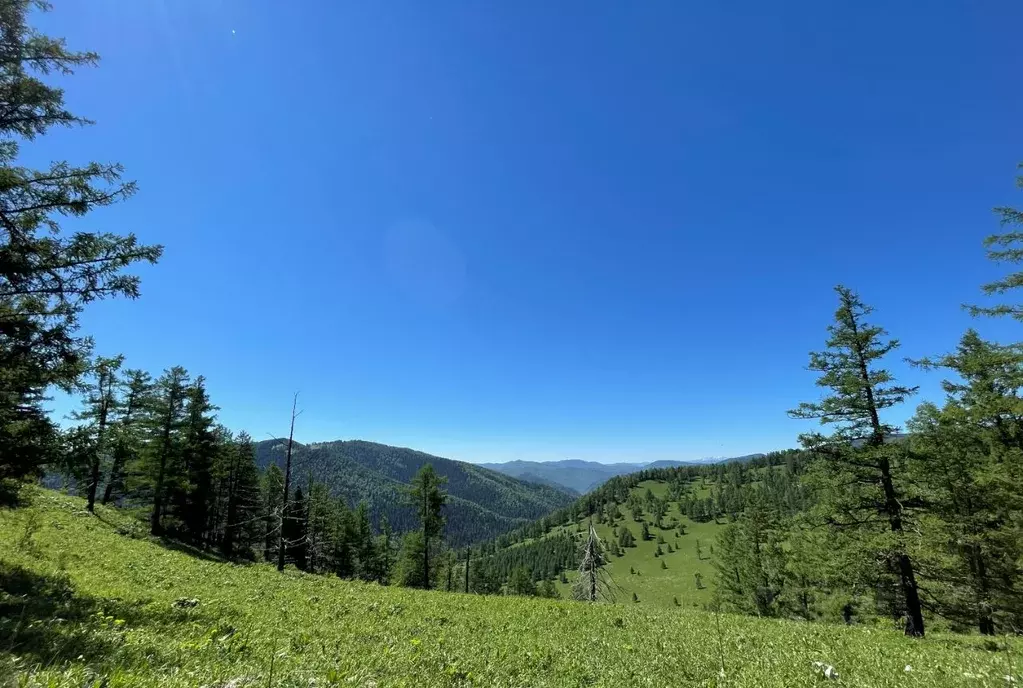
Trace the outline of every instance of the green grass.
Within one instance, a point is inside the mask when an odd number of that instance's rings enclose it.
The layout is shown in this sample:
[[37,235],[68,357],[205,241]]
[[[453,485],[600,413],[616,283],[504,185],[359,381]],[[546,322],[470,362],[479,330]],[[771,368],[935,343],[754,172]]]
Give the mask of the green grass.
[[[636,547],[625,549],[621,557],[612,557],[608,571],[619,588],[616,601],[632,604],[632,594],[636,594],[641,605],[673,607],[675,597],[683,607],[702,607],[712,601],[715,573],[711,551],[718,533],[724,526],[714,522],[700,523],[693,522],[680,513],[677,503],[672,503],[664,522],[673,517],[685,526],[685,536],[678,536],[675,528],[661,530],[650,524],[651,541],[640,540],[641,524],[635,521],[630,510],[620,505],[620,510],[625,519],[617,524],[628,527],[636,539]],[[647,481],[632,489],[641,497],[649,488],[656,497],[663,497],[668,483]],[[596,529],[599,537],[606,542],[616,539],[609,524],[597,524]],[[661,546],[663,557],[655,557],[658,535],[663,535],[666,544]],[[569,597],[572,582],[558,585],[560,594]],[[575,526],[560,526],[551,532],[556,533],[560,531],[575,532]],[[696,586],[696,573],[702,576],[702,589]],[[671,543],[676,552],[667,553],[667,543]],[[701,545],[702,557],[697,556],[697,540]],[[661,569],[662,558],[668,569]],[[582,520],[579,527],[585,528],[586,521]],[[575,575],[569,574],[570,582]]]
[[[831,685],[850,686],[1004,686],[1011,654],[986,648],[981,638],[935,635],[917,642],[890,630],[764,620],[648,605],[597,605],[512,597],[483,597],[389,588],[291,572],[282,575],[266,565],[233,565],[166,547],[147,538],[133,520],[103,507],[96,518],[86,513],[80,500],[40,490],[31,507],[0,514],[0,685],[63,687],[296,686],[727,686],[736,688]],[[836,667],[841,679],[827,682],[812,665],[816,660]],[[1013,640],[1012,654],[1023,650],[1023,643]]]

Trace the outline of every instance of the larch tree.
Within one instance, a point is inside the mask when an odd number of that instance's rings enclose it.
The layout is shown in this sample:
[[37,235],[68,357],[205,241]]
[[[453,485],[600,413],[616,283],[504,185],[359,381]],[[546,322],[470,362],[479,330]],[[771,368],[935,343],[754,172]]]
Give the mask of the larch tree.
[[130,369],[125,371],[121,381],[120,401],[118,405],[119,415],[113,428],[112,449],[112,459],[101,502],[104,506],[117,497],[123,495],[125,490],[125,473],[126,467],[136,462],[143,443],[140,431],[139,418],[144,416],[152,400],[153,384],[151,377],[148,373],[137,369]]
[[149,428],[152,435],[148,443],[147,467],[152,489],[152,508],[150,518],[151,535],[160,535],[164,533],[163,517],[172,486],[177,487],[185,480],[181,460],[181,443],[180,432],[186,420],[186,401],[189,379],[187,371],[178,365],[168,370],[157,380],[148,415]]
[[819,402],[801,403],[790,415],[795,418],[812,419],[837,427],[833,434],[807,433],[801,436],[802,443],[821,457],[822,477],[829,484],[827,508],[832,512],[828,519],[832,526],[870,533],[883,523],[891,534],[889,553],[895,567],[906,616],[905,633],[914,636],[924,636],[924,622],[914,566],[907,544],[905,495],[901,494],[893,470],[893,461],[904,449],[885,440],[898,429],[881,421],[882,410],[899,405],[917,389],[898,385],[889,371],[878,366],[879,361],[899,346],[898,340],[888,338],[885,329],[865,322],[872,310],[851,290],[838,285],[839,304],[824,351],[811,353],[809,369],[821,373],[816,384],[830,391]]
[[45,83],[47,75],[70,76],[77,68],[92,66],[99,60],[95,53],[69,51],[64,41],[40,34],[26,23],[31,10],[48,10],[48,4],[39,0],[0,0],[0,483],[40,475],[45,464],[53,458],[56,430],[42,406],[48,388],[72,391],[87,368],[92,342],[78,334],[79,315],[88,303],[108,297],[138,297],[140,279],[123,271],[137,262],[156,262],[162,248],[140,244],[134,235],[121,236],[97,231],[65,232],[60,225],[63,217],[77,218],[133,195],[135,183],[121,181],[122,168],[115,164],[90,163],[80,167],[57,161],[42,171],[18,165],[21,144],[46,133],[53,127],[77,127],[91,122],[66,110],[63,89]]
[[431,463],[425,463],[411,482],[408,491],[411,504],[417,510],[421,525],[419,540],[406,538],[406,542],[415,553],[421,561],[421,567],[417,573],[419,580],[418,587],[430,589],[432,577],[431,566],[432,560],[436,555],[436,549],[431,549],[431,544],[440,539],[445,521],[442,510],[447,501],[447,496],[443,489],[447,479],[437,474]]
[[187,530],[189,538],[196,544],[204,544],[210,524],[210,517],[214,499],[213,484],[213,467],[221,448],[214,415],[217,409],[210,401],[203,376],[199,376],[186,389],[187,413],[184,425],[182,454],[185,482],[180,494],[179,515]]
[[988,343],[973,329],[966,331],[956,351],[936,359],[917,362],[928,368],[942,368],[955,375],[942,383],[947,395],[945,405],[922,404],[911,422],[913,446],[909,464],[912,479],[920,491],[929,520],[925,583],[933,609],[955,623],[974,625],[981,634],[994,635],[999,628],[1009,631],[1023,627],[1023,591],[1018,582],[1018,562],[1023,561],[1023,500],[1019,487],[1023,481],[1023,346]]
[[87,510],[91,513],[95,511],[95,505],[100,484],[104,457],[109,455],[111,447],[109,430],[114,420],[118,402],[117,389],[119,385],[119,371],[123,361],[123,356],[115,357],[98,357],[90,367],[89,373],[92,383],[86,389],[85,408],[73,414],[75,420],[84,421],[90,440],[90,449],[84,457],[85,465],[79,467],[86,487]]
[[[1006,231],[988,236],[984,241],[988,258],[996,263],[1009,264],[1023,264],[1023,211],[1012,207],[996,207],[994,211],[998,217],[1001,225]],[[1023,271],[1015,271],[998,280],[982,285],[982,292],[988,296],[1001,296],[1023,287]],[[984,315],[989,316],[1009,316],[1018,321],[1023,322],[1023,304],[999,304],[992,306],[966,305],[966,309],[974,316]],[[1023,190],[1023,174],[1016,177],[1017,188]],[[1023,170],[1023,162],[1018,167]]]

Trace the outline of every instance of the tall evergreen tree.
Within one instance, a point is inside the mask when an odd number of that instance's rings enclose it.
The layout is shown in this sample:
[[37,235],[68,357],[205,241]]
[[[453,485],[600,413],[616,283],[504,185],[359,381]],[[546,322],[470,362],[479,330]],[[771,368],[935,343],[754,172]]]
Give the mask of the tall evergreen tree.
[[101,502],[105,505],[117,496],[123,495],[125,488],[125,468],[137,462],[143,443],[139,418],[144,417],[152,400],[153,386],[150,374],[137,369],[129,369],[124,373],[119,394],[119,416],[113,429],[112,448],[112,460]]
[[86,488],[87,510],[94,513],[102,473],[103,461],[110,453],[111,446],[109,429],[115,418],[119,380],[118,372],[123,362],[123,356],[106,358],[100,356],[90,367],[89,375],[94,383],[87,388],[84,409],[72,415],[76,420],[85,421],[91,440],[91,449],[86,457],[86,465],[82,466]]
[[[1002,226],[1009,230],[989,236],[985,240],[988,258],[997,263],[1018,264],[1023,262],[1023,211],[1016,208],[1006,206],[994,208]],[[1000,279],[983,285],[982,289],[986,296],[1000,296],[1014,291],[1023,285],[1023,271],[1015,271]],[[1015,304],[1001,304],[993,306],[967,306],[967,310],[973,315],[1003,316],[1007,315],[1019,321],[1023,321],[1023,305]],[[1016,181],[1017,188],[1023,190],[1023,175],[1018,175]],[[1023,162],[1018,167],[1023,170]]]
[[152,507],[150,519],[150,527],[152,535],[162,535],[164,531],[163,516],[171,490],[179,491],[186,479],[181,458],[181,443],[180,432],[186,420],[186,396],[189,381],[187,371],[179,366],[167,370],[156,382],[156,387],[149,410],[148,421],[152,437],[148,443],[150,447],[147,457],[147,470],[152,492]]
[[260,519],[262,503],[260,489],[260,478],[255,459],[255,449],[251,437],[243,432],[227,446],[223,457],[226,470],[220,474],[219,481],[223,487],[223,501],[225,502],[223,536],[221,543],[221,549],[225,556],[232,557],[241,552],[249,554],[260,533],[257,523]]
[[420,538],[406,538],[406,556],[421,558],[421,567],[406,568],[420,577],[417,582],[406,577],[406,584],[429,589],[433,578],[431,563],[436,555],[437,547],[431,547],[432,543],[440,538],[444,524],[442,509],[447,500],[446,494],[442,488],[447,479],[438,475],[431,464],[425,463],[413,479],[408,490],[411,503],[418,513],[421,525]]
[[94,52],[70,52],[63,41],[40,34],[26,23],[30,10],[50,8],[44,1],[4,0],[0,4],[0,43],[4,59],[0,59],[0,481],[18,480],[41,474],[43,465],[54,456],[55,428],[41,405],[50,387],[72,391],[86,368],[92,342],[77,333],[79,316],[86,304],[102,298],[139,296],[139,279],[122,271],[138,261],[156,262],[161,253],[160,247],[140,245],[134,236],[80,230],[70,234],[61,229],[61,217],[79,217],[132,195],[135,184],[122,182],[120,165],[91,163],[79,168],[60,161],[41,171],[17,165],[21,143],[47,133],[52,126],[77,126],[90,123],[65,109],[63,89],[47,84],[42,78],[53,72],[67,77],[78,67],[93,66],[99,58]]
[[263,559],[268,562],[277,560],[277,551],[280,541],[280,526],[283,518],[281,513],[284,507],[282,492],[284,480],[282,471],[275,463],[271,462],[263,474],[261,487],[262,497],[262,512],[264,521],[263,554]]
[[870,532],[882,521],[892,534],[890,553],[896,567],[907,618],[905,629],[908,635],[924,635],[924,623],[914,567],[906,540],[904,497],[900,492],[893,471],[893,457],[905,450],[885,440],[897,429],[881,421],[880,412],[902,402],[917,389],[896,385],[890,371],[875,366],[879,360],[899,346],[896,339],[885,340],[886,333],[883,328],[866,323],[865,319],[872,310],[850,289],[838,285],[839,304],[834,323],[828,327],[827,350],[810,354],[810,369],[822,373],[816,384],[831,391],[820,402],[802,404],[789,414],[796,418],[819,419],[822,424],[836,424],[837,430],[829,437],[811,432],[800,437],[804,445],[820,454],[823,477],[830,486],[831,512],[841,514],[839,519],[831,519],[832,525]]
[[955,622],[975,625],[981,634],[993,635],[999,626],[1008,631],[1023,626],[1023,591],[1018,584],[1018,562],[1023,560],[1023,489],[1023,397],[1023,346],[1000,346],[983,340],[971,329],[964,335],[956,351],[938,359],[921,361],[925,367],[941,367],[956,375],[942,384],[948,396],[944,407],[923,403],[911,423],[913,445],[909,465],[914,483],[920,489],[930,521],[924,522],[931,547],[925,552],[927,588],[935,610]]
[[202,544],[209,528],[211,511],[214,502],[213,479],[213,467],[221,448],[214,416],[216,407],[212,405],[206,390],[204,377],[198,376],[186,390],[187,414],[184,424],[182,454],[185,481],[180,491],[176,492],[180,519],[183,523],[190,539],[197,544]]

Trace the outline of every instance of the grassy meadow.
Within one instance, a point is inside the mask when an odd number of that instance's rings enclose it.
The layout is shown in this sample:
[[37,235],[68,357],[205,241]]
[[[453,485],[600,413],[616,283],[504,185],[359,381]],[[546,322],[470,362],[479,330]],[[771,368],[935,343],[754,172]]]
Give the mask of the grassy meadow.
[[[59,688],[303,686],[767,686],[1005,686],[1023,643],[974,637],[935,634],[917,642],[888,629],[773,621],[651,605],[597,605],[514,597],[485,597],[384,587],[289,571],[282,575],[267,565],[237,565],[148,539],[141,524],[110,508],[90,517],[81,500],[39,490],[30,507],[0,513],[0,686]],[[827,680],[817,662],[833,667],[839,678]]]
[[[612,556],[608,570],[619,589],[616,595],[616,602],[631,603],[633,594],[637,595],[640,604],[658,606],[674,606],[676,597],[680,606],[701,608],[712,601],[715,572],[713,561],[713,545],[718,532],[724,526],[714,521],[700,523],[692,521],[680,512],[678,502],[672,502],[664,521],[674,518],[684,526],[685,535],[679,536],[677,527],[660,529],[653,525],[649,525],[651,540],[641,540],[641,523],[634,520],[632,512],[622,504],[619,508],[625,519],[618,524],[628,527],[636,539],[636,547],[624,548],[622,557]],[[646,481],[633,488],[632,492],[642,495],[648,490],[662,498],[667,488],[666,482]],[[595,524],[598,536],[606,543],[617,539],[609,524]],[[563,597],[570,596],[574,574],[569,573],[569,584],[558,584],[559,590]],[[561,531],[574,532],[579,528],[586,529],[587,523],[584,519],[577,527],[563,526],[553,529],[552,534]],[[655,556],[659,534],[666,542],[661,545],[662,556]],[[675,552],[667,553],[667,543],[671,543]],[[701,576],[700,588],[696,581],[696,574]],[[667,568],[660,567],[662,559]]]

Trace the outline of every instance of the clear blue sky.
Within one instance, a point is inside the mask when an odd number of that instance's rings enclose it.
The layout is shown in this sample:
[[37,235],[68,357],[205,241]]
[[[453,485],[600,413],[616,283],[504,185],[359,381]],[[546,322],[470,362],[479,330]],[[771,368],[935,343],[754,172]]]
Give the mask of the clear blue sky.
[[[166,245],[164,261],[145,272],[141,301],[98,304],[83,321],[102,353],[124,352],[130,365],[155,372],[177,363],[206,378],[224,424],[260,437],[286,432],[292,391],[302,391],[298,439],[361,438],[409,446],[464,460],[548,459],[641,460],[732,455],[791,446],[807,424],[787,419],[785,410],[817,395],[806,352],[820,346],[835,305],[831,287],[840,281],[858,289],[911,357],[947,351],[970,322],[958,305],[978,297],[978,284],[1000,273],[983,258],[981,239],[997,229],[991,206],[1023,202],[1013,185],[1016,162],[1023,160],[1022,4],[1016,0],[913,2],[284,2],[265,0],[59,0],[40,27],[103,55],[102,65],[67,82],[68,102],[99,125],[49,136],[26,149],[28,160],[120,160],[141,188],[134,200],[91,215],[87,224]],[[938,398],[937,377],[909,371],[896,359],[891,365],[907,382],[923,384],[923,398]],[[987,336],[1022,338],[1013,323],[978,323]]]

